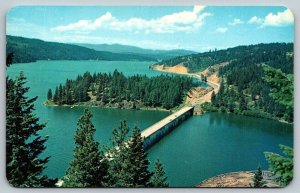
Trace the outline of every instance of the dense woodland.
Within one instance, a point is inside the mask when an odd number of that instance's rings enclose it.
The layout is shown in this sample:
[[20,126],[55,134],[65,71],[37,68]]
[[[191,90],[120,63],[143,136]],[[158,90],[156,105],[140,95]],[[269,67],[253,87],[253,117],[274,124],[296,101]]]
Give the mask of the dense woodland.
[[196,85],[191,78],[186,77],[163,75],[152,77],[137,75],[127,77],[122,73],[115,70],[112,74],[103,73],[91,74],[87,71],[84,75],[80,75],[74,80],[66,80],[66,84],[57,86],[53,93],[50,88],[48,92],[48,100],[58,105],[72,105],[84,102],[89,102],[89,104],[99,106],[105,106],[123,108],[155,107],[161,107],[167,109],[175,107],[181,104],[186,93],[189,89]]
[[[273,61],[271,66],[278,68],[286,68],[289,72],[293,67],[288,64],[284,64],[281,62],[285,61],[286,56],[282,57],[282,53],[286,52],[293,53],[293,43],[271,43],[269,44],[261,44],[245,46],[239,46],[222,50],[212,50],[208,52],[177,57],[169,60],[165,60],[156,64],[170,66],[174,66],[178,64],[181,64],[189,68],[189,72],[197,72],[205,70],[208,67],[225,62],[232,62],[237,61],[235,62],[243,61],[243,58],[247,60],[244,62],[254,62],[253,64],[264,62]],[[277,53],[281,53],[281,55],[276,55]],[[273,60],[274,57],[278,59]],[[280,63],[275,63],[280,61]]]
[[98,51],[84,47],[70,44],[59,43],[53,42],[48,42],[37,39],[32,39],[6,35],[6,50],[7,56],[12,53],[14,53],[12,63],[23,63],[34,62],[38,60],[112,60],[110,61],[119,60],[128,61],[132,60],[145,61],[156,61],[156,59],[146,56],[136,54],[132,54],[128,53],[127,54],[107,52],[105,51]]
[[[212,109],[216,109],[223,111],[232,112],[251,116],[285,120],[288,122],[293,122],[293,108],[288,108],[274,100],[270,94],[270,87],[268,83],[265,79],[266,73],[266,65],[279,70],[282,74],[283,77],[285,73],[292,77],[293,71],[293,48],[292,44],[272,44],[268,45],[263,45],[262,47],[258,46],[257,52],[248,54],[244,54],[239,57],[239,59],[232,61],[227,65],[221,68],[219,72],[219,76],[222,77],[222,81],[218,95],[212,97]],[[293,87],[293,80],[288,85]]]

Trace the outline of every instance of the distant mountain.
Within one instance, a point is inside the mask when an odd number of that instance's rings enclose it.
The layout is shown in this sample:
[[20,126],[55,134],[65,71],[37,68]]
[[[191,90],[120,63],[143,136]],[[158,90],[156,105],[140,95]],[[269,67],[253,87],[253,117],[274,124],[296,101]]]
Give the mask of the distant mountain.
[[134,46],[123,45],[117,44],[74,44],[99,51],[103,51],[115,53],[130,54],[136,54],[157,59],[158,60],[163,60],[170,59],[176,57],[185,55],[196,54],[197,52],[182,49],[166,50],[160,50],[146,49]]
[[132,61],[156,61],[156,59],[145,55],[141,55],[128,53],[114,53],[106,51],[98,51],[84,47],[76,45],[60,43],[52,42],[48,42],[37,39],[32,39],[7,35],[6,38],[6,48],[7,54],[14,53],[13,63],[23,63],[34,62],[38,60],[104,60],[115,61],[119,60]]

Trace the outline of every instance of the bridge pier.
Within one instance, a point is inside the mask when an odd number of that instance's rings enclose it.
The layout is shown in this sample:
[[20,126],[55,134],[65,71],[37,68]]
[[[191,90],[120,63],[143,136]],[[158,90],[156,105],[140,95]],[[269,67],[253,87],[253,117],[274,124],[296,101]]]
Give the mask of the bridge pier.
[[190,117],[193,116],[194,107],[193,106],[191,107],[184,107],[178,111],[172,114],[158,122],[148,128],[141,133],[141,135],[144,139],[144,147],[146,150],[162,139],[162,138],[168,134],[173,130],[179,125]]

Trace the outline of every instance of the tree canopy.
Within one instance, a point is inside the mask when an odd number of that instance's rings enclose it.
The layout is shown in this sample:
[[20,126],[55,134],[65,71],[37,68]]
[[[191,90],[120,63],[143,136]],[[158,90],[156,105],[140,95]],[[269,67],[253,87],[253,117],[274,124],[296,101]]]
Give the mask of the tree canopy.
[[45,144],[48,138],[47,136],[44,137],[39,134],[39,131],[43,130],[46,124],[39,123],[39,119],[34,112],[34,101],[36,101],[37,97],[29,98],[26,95],[30,88],[25,86],[26,78],[22,71],[15,81],[8,77],[6,79],[6,95],[7,99],[6,108],[6,152],[6,162],[7,166],[6,171],[6,175],[9,183],[15,187],[45,187],[54,186],[54,181],[45,176],[43,172],[50,157],[42,157],[41,155],[46,148]]

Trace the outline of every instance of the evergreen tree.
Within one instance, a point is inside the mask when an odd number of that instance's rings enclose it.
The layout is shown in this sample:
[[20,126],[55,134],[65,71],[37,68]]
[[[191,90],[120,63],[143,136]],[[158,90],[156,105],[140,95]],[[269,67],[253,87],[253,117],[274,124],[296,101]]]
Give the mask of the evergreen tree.
[[285,185],[287,185],[292,181],[293,177],[293,148],[287,146],[281,145],[280,146],[280,147],[285,155],[285,156],[280,155],[275,153],[269,152],[265,152],[265,156],[267,160],[269,163],[269,169],[276,174],[280,176],[280,182],[284,184]]
[[133,176],[133,183],[134,187],[148,187],[151,174],[148,169],[149,165],[149,160],[147,160],[147,154],[144,149],[143,142],[143,140],[141,136],[141,133],[138,127],[134,127],[133,133],[128,143],[130,164],[131,165],[130,170]]
[[59,98],[58,93],[58,87],[56,87],[55,92],[53,97],[53,101],[56,102],[58,102]]
[[7,90],[6,95],[7,99],[6,108],[6,131],[7,129],[6,142],[7,147],[6,162],[7,166],[6,173],[9,183],[15,187],[38,187],[53,186],[54,182],[41,173],[45,170],[45,165],[48,161],[50,157],[41,158],[41,155],[45,149],[45,142],[47,141],[48,137],[43,138],[38,132],[44,129],[45,124],[39,124],[39,118],[34,115],[34,101],[36,101],[37,97],[31,98],[26,97],[27,92],[29,91],[29,87],[25,87],[26,79],[22,71],[15,81],[9,78],[6,79],[7,83]]
[[49,89],[47,94],[47,98],[48,100],[52,100],[53,96],[52,94],[52,90],[50,89]]
[[294,79],[292,74],[287,74],[283,73],[280,69],[276,69],[271,67],[267,65],[263,65],[264,70],[266,74],[263,79],[271,86],[271,90],[270,95],[274,100],[283,105],[287,108],[289,108],[293,109],[294,103],[294,96],[293,98],[294,90]]
[[91,121],[92,116],[91,112],[87,109],[85,109],[83,114],[80,118],[77,124],[78,126],[75,137],[75,144],[76,146],[74,150],[74,160],[71,161],[64,180],[63,187],[103,187],[105,183],[105,178],[107,174],[107,168],[108,166],[107,161],[102,152],[99,152],[99,143],[94,140],[94,136],[95,130],[94,126]]
[[111,139],[112,144],[112,148],[109,152],[108,155],[110,160],[109,164],[108,177],[108,182],[107,186],[112,187],[133,187],[133,175],[130,171],[131,163],[130,165],[129,154],[129,150],[128,145],[125,141],[130,129],[129,128],[126,123],[126,121],[121,121],[119,127],[113,130],[113,135]]
[[144,150],[143,145],[143,140],[140,133],[140,131],[136,126],[129,140],[127,142],[125,137],[129,134],[129,129],[125,121],[121,121],[120,127],[118,129],[114,129],[113,133],[112,142],[114,148],[110,152],[111,158],[109,170],[109,181],[108,186],[113,187],[148,187],[151,174],[148,170],[149,162],[147,159],[147,154]]
[[154,168],[153,174],[150,179],[150,186],[152,187],[159,188],[168,187],[169,185],[167,181],[167,177],[165,177],[165,173],[162,165],[160,161],[158,160],[156,160]]
[[262,171],[261,170],[260,165],[257,169],[257,170],[254,175],[253,180],[253,187],[256,188],[262,188],[267,186],[265,185],[266,183],[263,179]]

